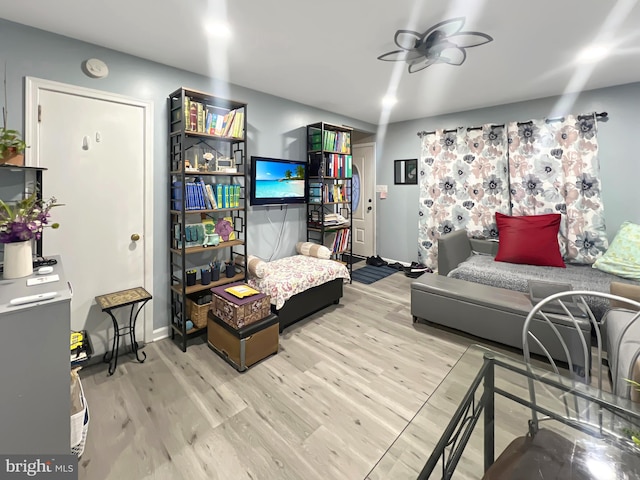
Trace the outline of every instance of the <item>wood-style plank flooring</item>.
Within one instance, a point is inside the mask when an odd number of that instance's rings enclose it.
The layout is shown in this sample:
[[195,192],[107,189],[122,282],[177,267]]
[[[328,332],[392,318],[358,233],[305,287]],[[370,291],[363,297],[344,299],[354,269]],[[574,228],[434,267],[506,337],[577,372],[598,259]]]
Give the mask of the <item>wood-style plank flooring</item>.
[[475,340],[424,324],[413,324],[410,312],[410,279],[399,272],[368,286],[356,282],[345,286],[345,294],[339,305],[332,306],[285,330],[280,337],[280,352],[240,374],[209,349],[204,340],[195,340],[184,354],[169,338],[146,346],[147,362],[139,364],[129,355],[122,355],[115,375],[108,377],[105,363],[83,369],[81,375],[91,415],[85,452],[79,463],[80,479],[92,480],[163,479],[279,480],[364,479],[465,351]]

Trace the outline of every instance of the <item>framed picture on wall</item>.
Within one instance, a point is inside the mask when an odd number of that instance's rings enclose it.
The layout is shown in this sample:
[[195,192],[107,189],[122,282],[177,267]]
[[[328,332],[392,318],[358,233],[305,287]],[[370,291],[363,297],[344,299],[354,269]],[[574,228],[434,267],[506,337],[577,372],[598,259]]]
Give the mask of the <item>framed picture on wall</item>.
[[394,184],[418,184],[417,163],[417,159],[405,159],[401,160],[394,160]]

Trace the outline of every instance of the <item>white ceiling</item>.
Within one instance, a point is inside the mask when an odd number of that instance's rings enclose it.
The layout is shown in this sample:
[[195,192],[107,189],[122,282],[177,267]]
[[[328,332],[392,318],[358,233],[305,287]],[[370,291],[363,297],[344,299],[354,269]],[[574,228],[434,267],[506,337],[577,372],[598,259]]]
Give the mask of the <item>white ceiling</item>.
[[[233,83],[376,124],[412,119],[554,95],[640,81],[640,8],[637,0],[600,1],[590,0],[460,0],[447,2],[395,0],[230,0],[134,0],[30,0],[26,1],[0,0],[0,14],[3,18],[201,74],[226,79]],[[393,41],[396,30],[407,29],[422,33],[438,22],[460,16],[467,18],[463,31],[481,31],[495,38],[492,43],[468,49],[466,62],[460,66],[439,64],[409,75],[406,63],[377,61],[379,55],[397,49]],[[583,47],[597,41],[615,46],[611,56],[596,64],[579,65],[573,60]],[[205,18],[222,19],[226,17],[234,33],[230,42],[207,38],[202,27]],[[394,91],[399,101],[390,112],[384,113],[380,98]]]

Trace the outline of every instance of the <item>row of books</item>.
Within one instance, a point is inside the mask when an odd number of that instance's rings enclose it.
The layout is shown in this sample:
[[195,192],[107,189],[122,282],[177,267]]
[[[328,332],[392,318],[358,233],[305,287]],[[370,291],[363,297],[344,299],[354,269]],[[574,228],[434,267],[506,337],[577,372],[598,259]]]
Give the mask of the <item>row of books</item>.
[[351,132],[343,132],[327,130],[324,131],[324,137],[321,138],[321,130],[315,130],[310,134],[309,143],[309,150],[325,150],[346,153],[351,152]]
[[328,244],[327,246],[334,254],[338,254],[343,252],[347,250],[349,246],[350,229],[343,229],[336,232],[332,242],[330,246]]
[[244,110],[240,109],[231,110],[222,114],[220,108],[209,106],[200,102],[197,102],[185,96],[184,114],[185,116],[185,130],[224,137],[228,137],[241,139],[244,138]]
[[352,178],[352,155],[333,154],[329,154],[326,163],[326,174],[331,177],[344,178]]
[[[210,210],[240,207],[241,186],[232,184],[207,184],[200,180],[193,182],[186,182],[185,187],[186,199],[185,206],[185,210]],[[181,182],[174,182],[172,188],[172,210],[182,210],[182,187]]]
[[350,189],[347,188],[346,184],[332,184],[332,185],[320,183],[309,183],[309,203],[320,204],[320,203],[341,202],[350,202]]
[[326,154],[323,159],[320,155],[310,155],[310,161],[309,174],[311,177],[318,176],[323,176],[335,178],[352,178],[352,155],[336,154]]

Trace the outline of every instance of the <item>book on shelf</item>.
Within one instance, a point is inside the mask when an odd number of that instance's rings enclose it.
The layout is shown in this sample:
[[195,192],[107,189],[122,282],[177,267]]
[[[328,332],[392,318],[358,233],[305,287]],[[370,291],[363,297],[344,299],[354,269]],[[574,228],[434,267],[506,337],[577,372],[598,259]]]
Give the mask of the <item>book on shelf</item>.
[[184,129],[188,131],[191,127],[190,120],[190,99],[187,95],[184,98],[184,103],[183,107],[184,113]]
[[182,183],[178,181],[174,181],[172,184],[171,193],[171,210],[182,210]]
[[234,117],[235,119],[236,110],[231,110],[225,117],[224,128],[223,126],[222,136],[225,137],[229,137]]
[[309,150],[322,150],[322,146],[321,129],[312,129],[309,134],[308,142],[309,146],[308,145]]
[[211,209],[216,209],[218,208],[212,185],[210,184],[205,184],[205,187],[207,195],[211,204]]
[[188,130],[195,131],[197,131],[197,116],[198,108],[196,102],[190,100],[189,105],[189,110],[190,114],[189,121],[189,125]]
[[323,224],[326,226],[339,226],[348,225],[350,221],[340,214],[336,213],[329,213],[324,215]]
[[203,180],[201,178],[198,183],[199,183],[199,188],[200,192],[199,192],[203,199],[205,208],[208,209],[212,209],[214,208],[208,195],[206,190],[206,186]]
[[224,122],[224,115],[216,114],[215,122],[212,124],[213,131],[208,132],[215,135],[220,136],[222,135],[222,130]]
[[205,131],[205,113],[203,104],[199,102],[197,102],[197,132],[202,133],[206,132]]
[[211,134],[212,132],[213,116],[213,112],[207,110],[206,114],[205,133],[207,133]]

